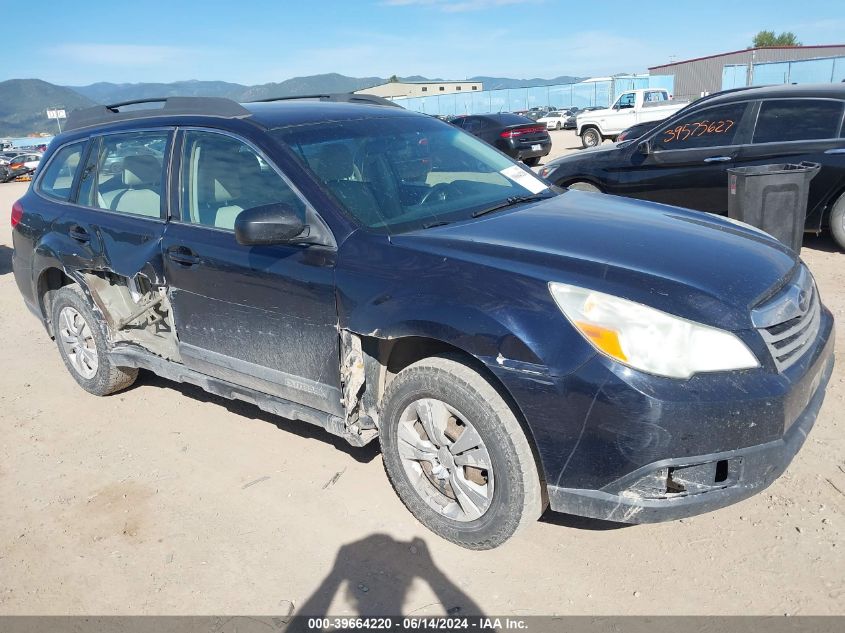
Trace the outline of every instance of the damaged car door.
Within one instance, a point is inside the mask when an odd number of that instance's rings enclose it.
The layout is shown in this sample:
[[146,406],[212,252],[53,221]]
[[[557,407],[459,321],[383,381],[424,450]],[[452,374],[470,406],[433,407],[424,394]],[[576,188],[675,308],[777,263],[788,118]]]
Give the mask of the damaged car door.
[[237,243],[234,230],[236,219],[242,211],[281,203],[314,220],[316,215],[264,155],[243,139],[207,129],[188,129],[179,132],[174,179],[178,173],[179,214],[173,214],[162,245],[181,358],[185,365],[197,371],[336,415],[342,415],[340,388],[339,343],[334,285],[335,248],[311,243],[248,245]]
[[[111,328],[113,338],[131,340],[165,357],[173,357],[167,350],[172,336],[156,337],[154,330],[169,328],[161,314],[139,323],[140,316],[145,316],[143,307],[150,304],[164,284],[160,242],[164,233],[166,210],[164,187],[168,150],[174,129],[157,129],[127,133],[116,133],[94,136],[89,142],[78,184],[74,211],[61,216],[56,226],[69,240],[64,253],[65,266],[82,277]],[[153,324],[153,336],[146,332],[148,324]],[[137,312],[138,318],[126,319]]]

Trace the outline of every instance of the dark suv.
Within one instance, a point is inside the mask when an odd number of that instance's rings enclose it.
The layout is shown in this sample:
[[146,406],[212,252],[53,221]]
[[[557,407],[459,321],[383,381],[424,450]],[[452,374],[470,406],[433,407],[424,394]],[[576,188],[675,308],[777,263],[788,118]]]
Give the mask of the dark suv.
[[401,499],[419,520],[438,534],[467,548],[496,547],[550,506],[557,511],[623,522],[656,522],[708,511],[758,493],[783,472],[814,424],[833,366],[833,323],[809,271],[794,253],[755,229],[667,206],[575,191],[553,190],[528,170],[473,136],[436,119],[393,107],[296,101],[242,105],[220,99],[170,99],[159,109],[96,108],[75,113],[51,145],[34,184],[12,210],[15,276],[26,305],[45,325],[75,381],[92,394],[105,395],[130,386],[142,369],[317,426],[358,446],[379,438],[387,474]]
[[842,123],[845,112],[845,83],[818,85],[793,85],[730,90],[694,102],[641,137],[559,158],[546,164],[539,173],[557,185],[632,197],[726,215],[728,206],[728,168],[808,161],[821,164],[821,171],[811,180],[805,231],[817,233],[828,227],[840,247],[845,249],[845,128]]

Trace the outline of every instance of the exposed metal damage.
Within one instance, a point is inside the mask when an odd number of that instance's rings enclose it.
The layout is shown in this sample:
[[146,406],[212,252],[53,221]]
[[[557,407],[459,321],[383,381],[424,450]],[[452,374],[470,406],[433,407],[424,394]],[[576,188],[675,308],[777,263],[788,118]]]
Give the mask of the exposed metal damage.
[[341,341],[341,380],[343,388],[343,404],[345,412],[344,424],[346,433],[357,439],[354,443],[365,444],[377,436],[378,416],[374,402],[371,402],[371,392],[366,389],[368,380],[366,366],[377,361],[365,354],[361,337],[345,329],[340,331]]
[[112,346],[127,343],[137,345],[154,354],[171,361],[181,362],[172,311],[166,288],[162,285],[156,285],[142,272],[129,277],[114,273],[97,271],[80,273],[95,306],[105,321]]

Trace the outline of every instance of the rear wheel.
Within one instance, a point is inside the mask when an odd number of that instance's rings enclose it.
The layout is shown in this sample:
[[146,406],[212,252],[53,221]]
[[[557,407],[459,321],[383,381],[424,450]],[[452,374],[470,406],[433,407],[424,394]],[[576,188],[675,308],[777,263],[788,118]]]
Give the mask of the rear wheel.
[[65,365],[80,386],[93,395],[106,395],[130,386],[137,378],[138,368],[115,367],[108,355],[105,328],[94,313],[78,285],[71,285],[58,289],[52,301],[52,321],[56,342]]
[[523,161],[526,165],[531,166],[531,167],[536,166],[540,163],[541,159],[541,157],[532,157],[528,158],[524,158]]
[[598,129],[590,127],[582,131],[581,138],[583,147],[586,148],[594,147],[602,143],[602,137]]
[[427,358],[410,366],[398,374],[385,393],[380,436],[386,472],[400,499],[418,520],[439,536],[470,549],[491,549],[505,542],[519,529],[536,520],[543,511],[543,498],[536,462],[525,434],[510,408],[495,389],[478,373],[451,356]]
[[845,194],[842,194],[834,204],[830,214],[829,221],[831,233],[833,237],[840,249],[845,250]]
[[591,183],[584,181],[578,181],[570,184],[567,188],[577,190],[597,193],[601,193],[600,189]]

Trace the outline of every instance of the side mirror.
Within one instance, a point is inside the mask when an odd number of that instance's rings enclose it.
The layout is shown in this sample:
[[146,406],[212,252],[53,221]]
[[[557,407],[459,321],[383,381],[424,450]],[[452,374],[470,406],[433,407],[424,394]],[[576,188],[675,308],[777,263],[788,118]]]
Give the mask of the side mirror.
[[238,243],[245,245],[262,245],[290,243],[308,236],[309,230],[302,216],[292,206],[282,203],[275,203],[250,208],[242,211],[237,216],[235,222],[235,236]]
[[640,142],[637,146],[637,151],[641,154],[647,156],[652,153],[651,143],[647,140]]

